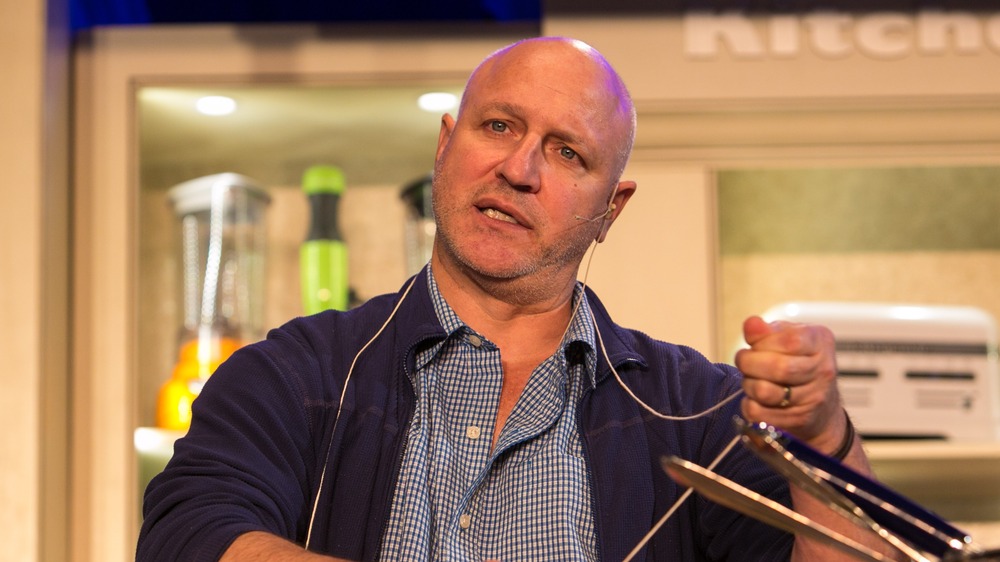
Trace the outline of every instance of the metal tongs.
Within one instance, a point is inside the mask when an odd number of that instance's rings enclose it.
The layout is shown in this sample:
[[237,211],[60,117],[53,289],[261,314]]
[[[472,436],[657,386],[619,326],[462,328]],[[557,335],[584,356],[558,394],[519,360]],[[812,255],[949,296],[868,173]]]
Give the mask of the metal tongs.
[[[736,418],[743,444],[777,472],[840,515],[862,528],[869,529],[913,562],[1000,561],[1000,550],[986,551],[974,542],[970,536],[909,499],[812,448],[776,427],[763,423],[752,424]],[[889,558],[786,507],[700,466],[677,457],[662,457],[663,468],[678,483],[692,488],[712,501],[783,530],[808,537],[846,552],[861,560],[881,561]]]

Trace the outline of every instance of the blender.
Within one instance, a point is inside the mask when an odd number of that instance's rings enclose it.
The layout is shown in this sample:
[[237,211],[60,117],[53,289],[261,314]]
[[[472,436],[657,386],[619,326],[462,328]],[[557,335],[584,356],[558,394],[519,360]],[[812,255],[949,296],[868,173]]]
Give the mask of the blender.
[[413,180],[402,187],[399,197],[403,200],[406,210],[406,220],[404,226],[404,238],[407,276],[415,274],[430,260],[436,229],[436,224],[434,218],[432,204],[432,173]]
[[186,430],[190,423],[191,404],[212,372],[239,347],[260,339],[263,333],[263,311],[265,227],[264,214],[271,197],[251,179],[234,173],[221,173],[187,181],[171,188],[168,195],[180,224],[180,271],[179,326],[177,350],[178,359],[170,379],[161,387],[157,402],[157,426],[164,429]]

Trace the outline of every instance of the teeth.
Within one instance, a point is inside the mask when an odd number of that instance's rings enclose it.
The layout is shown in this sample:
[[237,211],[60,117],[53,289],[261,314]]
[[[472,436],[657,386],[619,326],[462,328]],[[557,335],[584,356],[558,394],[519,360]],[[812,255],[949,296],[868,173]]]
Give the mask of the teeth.
[[517,221],[512,217],[496,209],[492,208],[486,208],[481,212],[490,218],[507,222],[514,224],[517,224]]

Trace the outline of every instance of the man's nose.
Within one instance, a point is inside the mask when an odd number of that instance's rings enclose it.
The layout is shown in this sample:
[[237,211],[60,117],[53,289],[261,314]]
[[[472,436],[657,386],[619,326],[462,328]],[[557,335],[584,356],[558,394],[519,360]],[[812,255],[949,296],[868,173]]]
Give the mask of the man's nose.
[[543,158],[541,140],[526,136],[513,145],[510,150],[496,168],[496,175],[503,179],[514,188],[522,191],[535,192],[539,189],[539,167],[543,165]]

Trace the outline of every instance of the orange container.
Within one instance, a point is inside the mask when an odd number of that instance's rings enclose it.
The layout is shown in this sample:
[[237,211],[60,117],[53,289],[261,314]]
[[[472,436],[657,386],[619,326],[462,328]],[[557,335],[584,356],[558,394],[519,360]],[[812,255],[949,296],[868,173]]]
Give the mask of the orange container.
[[205,382],[218,366],[240,347],[241,343],[231,338],[209,338],[203,353],[198,340],[191,340],[181,346],[179,359],[170,378],[160,388],[157,403],[157,426],[164,429],[187,430],[191,420],[191,406]]

